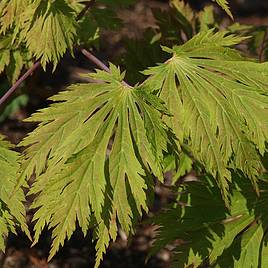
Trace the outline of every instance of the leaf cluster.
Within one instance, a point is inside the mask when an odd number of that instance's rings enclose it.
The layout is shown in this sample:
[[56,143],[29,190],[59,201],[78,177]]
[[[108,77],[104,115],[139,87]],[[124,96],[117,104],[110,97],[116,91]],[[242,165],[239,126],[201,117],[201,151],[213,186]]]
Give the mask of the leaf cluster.
[[[267,235],[265,162],[267,150],[268,132],[268,63],[258,63],[239,52],[235,47],[245,41],[249,46],[261,39],[256,37],[251,41],[237,33],[252,33],[253,28],[235,24],[219,30],[211,6],[195,14],[184,1],[172,0],[170,15],[154,10],[158,25],[157,32],[147,31],[144,43],[129,41],[128,46],[131,55],[126,53],[121,63],[126,66],[130,76],[110,62],[108,72],[99,70],[85,76],[93,82],[72,84],[65,90],[50,98],[51,105],[36,112],[24,121],[36,123],[37,127],[20,142],[19,147],[24,147],[21,155],[12,150],[10,144],[0,137],[0,176],[2,180],[0,195],[0,248],[4,250],[4,240],[9,232],[14,232],[17,224],[30,236],[25,221],[24,194],[23,189],[33,177],[34,181],[27,194],[34,196],[32,204],[34,229],[33,244],[37,243],[43,230],[47,228],[52,230],[52,243],[49,259],[53,257],[79,225],[84,235],[91,229],[96,243],[96,267],[98,267],[110,242],[115,241],[119,227],[128,235],[133,235],[138,220],[149,211],[152,198],[155,178],[164,184],[164,172],[173,171],[172,186],[180,193],[166,211],[152,220],[159,228],[152,254],[174,241],[174,267],[196,267],[205,264],[215,267],[264,267],[266,262]],[[34,59],[38,59],[44,68],[51,62],[55,68],[66,51],[72,52],[75,45],[83,46],[97,44],[101,28],[117,29],[120,23],[115,17],[115,7],[133,4],[130,0],[111,1],[99,0],[87,15],[77,19],[84,9],[80,1],[3,0],[0,5],[1,16],[0,21],[0,72],[4,71],[15,82],[24,66],[31,66]],[[183,177],[194,169],[198,182],[184,185]],[[227,13],[231,16],[227,1],[216,1]],[[139,47],[144,48],[143,55],[134,53]],[[129,78],[136,86],[131,86],[124,81]],[[136,73],[145,68],[140,76]],[[160,61],[156,66],[147,68]]]
[[266,267],[267,262],[267,236],[266,234],[268,225],[266,213],[267,195],[267,179],[262,179],[260,185],[261,193],[258,197],[242,177],[236,177],[236,184],[233,185],[231,197],[231,209],[227,211],[220,199],[220,193],[217,188],[211,184],[211,178],[207,177],[198,182],[187,183],[176,190],[178,193],[176,201],[168,208],[151,220],[156,224],[156,236],[154,245],[150,254],[154,254],[161,249],[168,245],[172,245],[173,251],[173,267],[203,267],[201,266],[222,268],[227,267]]
[[178,174],[183,174],[192,167],[191,158],[209,174],[214,177],[225,203],[233,208],[229,187],[233,181],[232,172],[240,172],[250,179],[255,189],[259,192],[257,180],[264,171],[261,156],[266,152],[267,130],[267,65],[245,60],[238,52],[230,47],[240,42],[243,38],[209,30],[197,35],[183,45],[165,49],[172,56],[164,63],[143,72],[150,77],[142,83],[133,88],[123,82],[124,74],[114,66],[110,64],[111,72],[98,71],[89,77],[96,79],[96,83],[72,85],[64,92],[51,98],[55,103],[33,115],[27,121],[40,122],[38,127],[21,142],[20,146],[29,146],[25,151],[20,180],[22,184],[34,173],[36,177],[35,182],[28,193],[38,195],[31,207],[37,209],[34,217],[35,225],[35,234],[34,243],[38,241],[41,232],[46,225],[52,229],[53,242],[50,257],[54,255],[64,240],[72,235],[77,221],[85,234],[90,227],[94,226],[98,264],[110,240],[116,240],[117,221],[127,234],[131,234],[135,223],[142,212],[148,211],[147,191],[151,189],[150,173],[161,180],[164,156],[171,153],[175,158]]

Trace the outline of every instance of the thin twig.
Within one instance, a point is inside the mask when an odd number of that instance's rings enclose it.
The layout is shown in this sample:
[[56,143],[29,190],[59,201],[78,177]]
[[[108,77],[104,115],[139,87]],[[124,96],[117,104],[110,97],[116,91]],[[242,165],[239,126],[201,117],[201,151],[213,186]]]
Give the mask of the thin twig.
[[110,69],[101,61],[90,52],[85,49],[81,49],[81,51],[83,55],[97,66],[103,70],[110,73]]
[[[92,62],[101,69],[109,73],[111,72],[109,68],[100,60],[90,52],[87,50],[83,48],[84,49],[81,49],[82,54],[89,60]],[[122,84],[126,86],[131,88],[131,86],[127,83],[124,81],[122,81]]]
[[79,14],[78,14],[76,19],[77,21],[81,19],[85,14],[88,10],[89,9],[95,4],[96,0],[90,0],[92,1],[88,1],[85,5],[85,6]]
[[1,97],[0,102],[0,106],[12,95],[25,79],[26,79],[40,66],[40,62],[38,60],[25,74],[21,76],[11,88]]

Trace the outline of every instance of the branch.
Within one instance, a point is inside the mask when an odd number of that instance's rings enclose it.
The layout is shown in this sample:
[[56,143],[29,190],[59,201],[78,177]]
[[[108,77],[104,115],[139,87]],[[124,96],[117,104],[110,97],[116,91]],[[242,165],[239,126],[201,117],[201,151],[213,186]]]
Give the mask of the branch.
[[81,49],[82,54],[88,59],[101,69],[105,71],[110,73],[110,69],[101,61],[91,53],[85,49]]
[[79,14],[77,15],[76,20],[79,21],[85,14],[88,10],[89,9],[95,4],[96,0],[90,0],[92,1],[88,1],[85,5],[85,6]]
[[[100,60],[90,52],[89,51],[85,49],[81,49],[82,54],[89,60],[92,62],[101,69],[109,73],[111,72],[109,68]],[[128,87],[132,87],[124,81],[122,81],[122,84]]]
[[23,75],[22,75],[20,79],[18,79],[14,85],[0,98],[0,106],[12,95],[25,79],[26,79],[40,66],[40,62],[38,61]]

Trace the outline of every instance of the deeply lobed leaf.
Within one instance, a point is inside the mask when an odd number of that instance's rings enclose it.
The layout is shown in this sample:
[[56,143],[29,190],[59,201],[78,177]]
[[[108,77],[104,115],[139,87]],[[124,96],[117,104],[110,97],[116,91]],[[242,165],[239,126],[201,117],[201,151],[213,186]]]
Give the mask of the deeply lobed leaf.
[[19,225],[22,230],[30,237],[30,235],[26,224],[25,213],[26,215],[24,204],[25,198],[23,190],[17,186],[17,177],[19,169],[19,154],[11,150],[11,144],[3,139],[5,138],[0,134],[0,249],[4,251],[5,247],[5,239],[10,232],[16,233],[16,226]]
[[143,73],[151,76],[143,85],[150,91],[157,91],[160,98],[164,100],[173,117],[164,117],[165,122],[176,134],[179,145],[188,147],[192,153],[194,158],[203,164],[207,171],[213,175],[216,179],[226,202],[228,193],[228,183],[231,179],[231,174],[229,168],[240,170],[250,178],[256,188],[257,177],[263,170],[260,154],[264,154],[266,150],[265,144],[268,137],[268,113],[268,99],[267,95],[268,83],[268,63],[261,64],[244,60],[237,51],[228,47],[240,42],[241,38],[221,32],[215,33],[210,30],[200,33],[182,46],[176,46],[172,49],[163,48],[174,55],[163,64],[149,69]]
[[27,23],[29,27],[25,37],[27,46],[34,56],[38,59],[40,58],[41,64],[45,67],[48,62],[53,62],[55,68],[59,60],[66,51],[68,49],[72,50],[73,43],[76,32],[75,12],[67,2],[63,0],[59,0],[55,1],[33,1],[32,8],[34,12],[33,14],[26,14],[30,19]]
[[220,5],[225,12],[232,18],[233,18],[232,14],[230,10],[229,5],[227,0],[214,0],[212,1],[216,1],[218,5]]
[[[151,171],[156,175],[161,177],[162,150],[166,147],[167,138],[164,125],[160,119],[160,113],[150,105],[151,100],[148,94],[143,93],[141,89],[132,88],[122,83],[123,75],[115,66],[111,65],[111,74],[100,71],[90,77],[99,81],[95,83],[72,85],[64,92],[51,98],[54,102],[49,108],[42,109],[31,117],[28,121],[39,122],[39,126],[22,141],[20,145],[28,146],[22,166],[21,182],[29,178],[34,172],[36,176],[35,182],[30,190],[30,194],[39,194],[31,207],[38,209],[34,216],[35,226],[35,243],[46,224],[52,229],[53,242],[50,254],[51,259],[65,239],[70,237],[75,229],[77,220],[85,235],[91,224],[96,226],[95,231],[97,258],[96,266],[98,266],[103,254],[111,239],[115,240],[117,229],[117,220],[127,234],[133,233],[133,225],[142,212],[148,210],[146,190],[151,184],[149,177],[144,175]],[[154,104],[158,98],[153,97]]]
[[208,184],[197,182],[193,182],[183,186],[182,193],[178,198],[178,202],[164,212],[155,217],[152,221],[156,224],[157,228],[156,239],[151,254],[155,253],[169,244],[174,245],[173,267],[192,267],[196,268],[205,265],[211,267],[223,268],[228,267],[264,267],[268,256],[266,249],[267,245],[265,233],[268,227],[266,212],[267,206],[267,181],[261,184],[262,193],[258,198],[252,190],[250,184],[246,184],[237,178],[237,180],[242,187],[238,186],[232,188],[231,201],[231,210],[227,211],[221,199],[218,189]]
[[0,6],[0,11],[2,11],[3,15],[0,20],[1,30],[1,34],[6,34],[8,30],[13,30],[12,37],[13,41],[16,40],[23,44],[25,43],[30,52],[35,58],[39,59],[44,69],[48,62],[52,62],[55,68],[59,60],[68,49],[72,51],[74,39],[76,35],[76,22],[75,18],[77,10],[74,11],[75,5],[66,0],[51,1],[29,0],[13,0],[9,1],[3,1]]

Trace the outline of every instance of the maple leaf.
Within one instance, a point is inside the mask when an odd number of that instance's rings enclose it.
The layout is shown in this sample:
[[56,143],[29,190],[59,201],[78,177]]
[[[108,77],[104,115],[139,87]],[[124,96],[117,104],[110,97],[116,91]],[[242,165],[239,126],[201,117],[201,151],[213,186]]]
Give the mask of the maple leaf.
[[214,2],[216,1],[218,5],[220,5],[225,12],[233,19],[233,17],[229,7],[228,1],[224,0],[213,0]]
[[228,183],[231,179],[230,167],[234,169],[239,169],[252,180],[253,185],[257,188],[257,177],[264,170],[259,154],[263,155],[266,150],[265,143],[268,137],[268,99],[267,95],[268,83],[268,72],[267,63],[261,64],[245,60],[238,52],[230,47],[240,42],[243,38],[232,35],[227,35],[227,31],[213,33],[213,29],[200,33],[181,46],[176,46],[172,49],[163,48],[174,55],[170,59],[156,67],[150,68],[143,73],[150,76],[144,83],[144,87],[151,91],[157,91],[159,96],[166,104],[168,109],[173,116],[165,116],[164,119],[167,124],[175,133],[181,146],[187,146],[197,160],[203,164],[207,171],[215,177],[223,194],[223,198],[227,201],[228,189]]
[[[260,187],[263,191],[259,197],[252,191],[251,185],[241,178],[236,178],[239,182],[237,186],[233,185],[230,197],[231,208],[228,212],[225,207],[217,187],[212,186],[209,182],[210,178],[202,178],[202,182],[193,182],[183,185],[176,203],[175,203],[151,220],[155,224],[156,236],[150,255],[157,253],[159,250],[179,239],[180,243],[173,247],[173,267],[185,268],[190,266],[196,268],[205,263],[212,267],[223,268],[231,266],[236,268],[243,267],[265,267],[268,256],[267,251],[267,235],[265,235],[268,227],[267,217],[265,212],[267,209],[267,181],[262,181]],[[210,213],[206,213],[209,209]]]
[[85,234],[94,221],[96,225],[95,236],[97,240],[97,266],[111,238],[115,240],[117,228],[116,218],[127,234],[133,233],[133,226],[135,219],[148,210],[146,193],[147,187],[151,184],[147,173],[151,171],[161,178],[161,170],[162,152],[166,147],[167,140],[166,128],[160,119],[161,113],[150,104],[153,103],[160,108],[164,105],[157,102],[158,98],[142,91],[142,88],[133,88],[122,83],[124,75],[115,66],[110,65],[111,73],[100,71],[89,76],[99,81],[95,83],[72,85],[64,92],[51,98],[55,103],[33,115],[26,121],[40,122],[39,126],[22,141],[20,145],[28,146],[22,165],[21,182],[35,173],[36,179],[29,194],[39,194],[31,207],[38,209],[34,216],[35,226],[35,243],[45,225],[52,229],[53,242],[50,254],[51,259],[67,236],[69,239],[76,227],[76,219]]
[[10,232],[17,234],[16,233],[16,226],[19,224],[22,230],[30,237],[30,236],[26,222],[25,213],[26,215],[24,204],[25,198],[23,190],[19,187],[17,187],[17,178],[19,167],[19,154],[11,150],[12,147],[10,143],[4,140],[4,136],[0,135],[0,249],[4,251],[5,247],[5,239]]
[[[27,22],[28,31],[25,36],[27,46],[30,52],[38,59],[40,58],[41,65],[42,64],[44,68],[48,62],[53,62],[55,68],[59,60],[66,51],[68,49],[72,50],[74,38],[76,34],[76,29],[75,12],[67,2],[63,0],[56,1],[34,1],[29,10],[32,8],[33,14],[27,14],[28,17],[32,19]],[[26,9],[25,13],[30,12]]]

